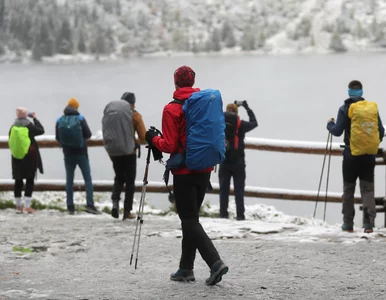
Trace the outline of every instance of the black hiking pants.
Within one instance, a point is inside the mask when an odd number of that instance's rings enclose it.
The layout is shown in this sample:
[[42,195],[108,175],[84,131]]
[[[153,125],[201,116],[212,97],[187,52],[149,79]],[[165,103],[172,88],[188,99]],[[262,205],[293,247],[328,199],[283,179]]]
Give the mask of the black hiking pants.
[[[21,198],[24,185],[23,179],[17,179],[15,180],[14,189],[14,197],[17,198]],[[24,196],[27,197],[31,197],[33,192],[34,186],[34,177],[26,179],[26,182]]]
[[125,186],[125,191],[124,210],[129,213],[133,208],[133,201],[135,189],[136,167],[136,153],[131,155],[111,157],[115,174],[113,189],[112,194],[112,201],[116,203],[120,201],[121,197],[120,196],[122,192],[124,184]]
[[187,270],[193,270],[196,253],[197,249],[208,266],[211,268],[214,262],[220,259],[220,257],[213,243],[204,230],[199,221],[199,213],[210,179],[210,172],[206,173],[198,173],[182,175],[174,175],[173,180],[175,200],[177,212],[181,221],[183,238],[182,239],[182,253],[179,268]]
[[237,220],[245,220],[244,211],[245,213],[244,201],[245,179],[246,177],[245,164],[244,160],[240,161],[236,163],[229,163],[225,162],[220,165],[219,172],[220,196],[220,217],[225,218],[229,218],[228,211],[229,196],[231,179],[233,177],[235,197],[236,207]]
[[354,201],[354,196],[357,178],[359,178],[359,184],[363,208],[363,225],[366,227],[373,227],[376,215],[376,211],[374,195],[374,180],[375,160],[375,156],[369,155],[362,155],[364,156],[350,157],[344,157],[342,167],[344,188],[342,210],[343,218],[343,222],[352,226],[355,214]]

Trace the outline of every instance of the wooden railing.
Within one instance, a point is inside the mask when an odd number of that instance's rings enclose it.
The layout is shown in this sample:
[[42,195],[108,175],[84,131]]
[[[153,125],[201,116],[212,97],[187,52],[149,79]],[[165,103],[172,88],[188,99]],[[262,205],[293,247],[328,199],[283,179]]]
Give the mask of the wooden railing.
[[[246,138],[245,143],[247,149],[290,153],[322,155],[326,154],[326,144],[319,142],[311,142],[289,141],[254,138]],[[308,201],[316,201],[318,192],[308,191],[254,187],[245,187],[245,196],[250,197],[289,200]],[[35,191],[65,191],[65,181],[57,180],[40,180],[36,182]],[[54,136],[43,136],[37,138],[38,143],[41,148],[55,148],[60,147]],[[160,182],[148,182],[147,191],[151,193],[167,193],[168,191],[165,185]],[[336,202],[341,202],[341,193],[328,192],[326,200],[325,197],[325,191],[320,191],[319,201]],[[94,190],[102,192],[111,192],[113,181],[94,181]],[[9,191],[13,189],[13,181],[9,180],[2,180],[0,183],[0,191]],[[103,146],[103,140],[99,137],[94,137],[87,142],[90,147],[98,147]],[[333,142],[332,147],[331,155],[335,156],[342,155],[342,150],[341,145]],[[381,148],[376,161],[377,165],[385,165],[385,154]],[[83,181],[75,181],[74,190],[81,191],[85,189]],[[7,137],[0,137],[0,148],[4,149],[8,148]],[[219,194],[219,186],[213,183],[213,190],[207,193]],[[142,190],[142,181],[136,181],[136,191]],[[355,197],[355,202],[360,204],[360,197]],[[231,186],[231,194],[234,194],[233,188]]]

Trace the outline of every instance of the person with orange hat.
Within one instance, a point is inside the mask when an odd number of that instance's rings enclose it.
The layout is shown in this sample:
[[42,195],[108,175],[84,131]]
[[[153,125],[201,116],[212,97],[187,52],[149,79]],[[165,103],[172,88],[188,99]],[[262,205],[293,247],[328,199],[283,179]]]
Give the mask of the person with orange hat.
[[76,98],[71,98],[68,102],[66,107],[64,110],[64,115],[59,118],[56,123],[56,138],[63,149],[66,173],[66,184],[67,206],[69,214],[75,214],[75,208],[73,198],[73,188],[74,174],[76,166],[80,168],[85,182],[87,203],[85,209],[87,213],[97,214],[101,213],[95,208],[93,198],[93,187],[87,147],[87,141],[92,135],[85,118],[78,112],[79,104]]
[[[244,142],[245,134],[258,126],[258,124],[254,113],[249,107],[247,101],[235,101],[235,103],[228,104],[224,114],[226,125],[226,129],[225,129],[227,144],[225,158],[224,162],[220,164],[219,173],[220,195],[220,218],[229,218],[228,209],[230,181],[233,176],[236,207],[236,219],[241,221],[245,220],[244,193],[246,173],[245,168],[245,144]],[[249,117],[249,121],[241,120],[238,114],[238,107],[241,106],[245,108]]]

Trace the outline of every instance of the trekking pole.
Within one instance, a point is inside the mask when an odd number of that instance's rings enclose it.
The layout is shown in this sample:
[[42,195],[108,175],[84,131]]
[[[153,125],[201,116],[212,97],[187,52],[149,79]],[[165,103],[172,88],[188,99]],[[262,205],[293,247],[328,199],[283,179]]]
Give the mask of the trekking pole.
[[325,152],[323,161],[321,173],[319,183],[317,195],[315,205],[313,217],[314,219],[316,215],[317,205],[318,203],[321,186],[324,170],[327,153],[328,147],[329,142],[331,133],[329,131],[327,139]]
[[[146,190],[148,182],[147,180],[150,161],[151,147],[147,145],[148,151],[146,161],[146,166],[143,180],[143,184],[138,213],[135,231],[133,243],[131,256],[130,261],[130,265],[132,265],[133,256],[135,248],[135,246],[137,246],[136,250],[135,265],[135,269],[137,269],[138,258],[140,241],[141,232],[143,221],[143,213],[145,200]],[[138,242],[137,240],[138,237]]]
[[327,197],[329,181],[330,167],[331,160],[332,146],[332,134],[330,134],[330,138],[329,143],[330,141],[329,153],[328,166],[327,171],[326,188],[325,195],[325,199],[324,214],[323,221],[325,221],[326,215]]

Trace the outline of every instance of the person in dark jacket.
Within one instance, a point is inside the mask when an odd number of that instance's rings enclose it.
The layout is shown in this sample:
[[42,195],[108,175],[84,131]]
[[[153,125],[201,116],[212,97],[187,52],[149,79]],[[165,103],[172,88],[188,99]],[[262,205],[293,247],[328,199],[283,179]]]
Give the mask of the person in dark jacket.
[[245,134],[258,126],[258,124],[254,112],[249,107],[247,101],[243,101],[241,105],[246,109],[249,119],[249,121],[240,120],[238,113],[238,106],[232,103],[227,105],[226,112],[235,114],[237,121],[236,119],[235,147],[237,148],[231,158],[227,154],[225,161],[220,166],[219,170],[220,198],[220,218],[229,218],[228,210],[230,183],[231,179],[233,176],[236,207],[236,220],[245,220],[244,194],[246,174],[245,155]]
[[[171,274],[170,279],[174,281],[195,281],[193,269],[197,249],[210,269],[210,276],[206,281],[206,285],[214,285],[221,281],[222,277],[228,270],[228,268],[221,259],[217,250],[203,228],[199,221],[199,214],[200,208],[203,202],[213,168],[209,168],[201,171],[190,171],[185,167],[172,170],[173,178],[173,185],[176,208],[181,221],[183,238],[182,239],[182,254],[180,259],[179,268],[175,273]],[[151,147],[154,147],[163,152],[172,154],[177,153],[183,153],[186,148],[186,123],[182,109],[182,104],[170,103],[164,107],[162,119],[162,125],[163,137],[158,136],[154,131],[148,130],[146,134],[146,139]],[[200,89],[192,87],[195,81],[195,73],[189,66],[182,66],[174,72],[175,91],[172,98],[182,101],[186,101],[194,92],[200,91]],[[180,146],[183,145],[184,149]]]
[[129,219],[133,219],[137,216],[131,212],[133,209],[133,204],[135,189],[135,185],[137,161],[136,153],[140,150],[140,144],[145,144],[146,142],[145,136],[146,130],[141,114],[135,109],[135,103],[136,101],[135,94],[130,92],[126,92],[121,96],[121,100],[127,101],[130,105],[133,112],[132,121],[134,132],[138,138],[134,136],[135,142],[135,149],[130,155],[109,157],[112,161],[115,174],[112,196],[113,208],[111,214],[113,218],[119,218],[119,203],[122,190],[125,184],[125,194],[123,220]]
[[[69,100],[67,107],[64,110],[64,115],[59,118],[56,123],[56,140],[59,142],[63,149],[66,174],[66,184],[67,206],[69,214],[74,214],[75,208],[73,198],[73,191],[74,173],[77,165],[80,168],[85,182],[86,198],[87,203],[85,208],[86,212],[94,214],[99,214],[99,211],[95,208],[93,198],[93,185],[92,180],[89,160],[88,156],[87,141],[92,135],[85,118],[78,112],[79,103],[74,97]],[[81,126],[82,142],[82,146],[78,147],[69,147],[64,140],[64,135],[62,136],[60,127],[61,121],[64,116],[72,116],[78,118]]]
[[[351,120],[349,116],[349,112],[350,106],[361,101],[366,101],[363,97],[363,87],[361,81],[354,80],[349,83],[348,89],[349,98],[345,100],[343,105],[339,109],[336,124],[333,118],[329,119],[327,125],[327,129],[333,136],[340,136],[344,133],[344,141],[345,147],[343,153],[343,163],[342,167],[343,179],[343,197],[342,210],[343,218],[342,231],[353,231],[353,225],[355,213],[354,202],[354,196],[357,178],[359,177],[360,183],[360,190],[362,197],[364,210],[363,221],[363,226],[366,233],[373,233],[374,222],[376,215],[376,211],[374,195],[374,183],[375,155],[352,155],[352,150],[350,146],[352,133],[351,130]],[[378,112],[378,119],[379,143],[383,139],[385,131],[380,117]]]
[[[31,203],[31,199],[34,187],[34,177],[35,179],[37,168],[42,175],[43,173],[43,165],[38,145],[34,137],[44,134],[44,129],[40,122],[37,120],[35,112],[28,114],[27,110],[22,107],[16,108],[16,114],[17,118],[10,130],[10,134],[11,136],[12,127],[16,126],[19,127],[26,127],[28,130],[28,136],[31,142],[27,153],[23,159],[17,159],[12,156],[12,174],[15,181],[14,188],[15,203],[17,212],[23,213],[22,198],[22,192],[24,184],[23,180],[26,179],[26,182],[24,196],[24,210],[29,213],[33,213],[35,211],[30,207]],[[28,120],[27,115],[33,119],[33,124]]]

